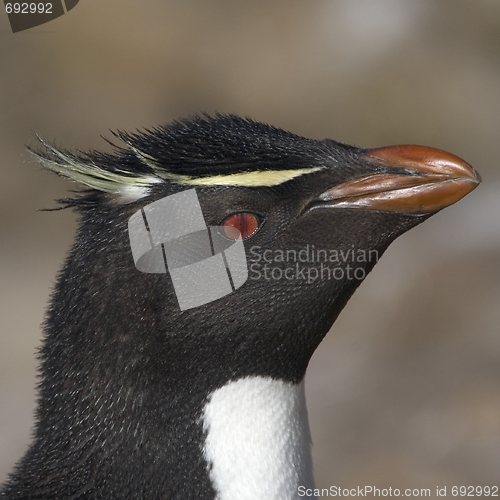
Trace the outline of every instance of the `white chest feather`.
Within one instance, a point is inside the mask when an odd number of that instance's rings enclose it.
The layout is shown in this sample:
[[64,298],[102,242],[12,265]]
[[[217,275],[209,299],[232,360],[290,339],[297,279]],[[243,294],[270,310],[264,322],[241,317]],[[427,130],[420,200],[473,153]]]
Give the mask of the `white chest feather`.
[[207,434],[204,450],[205,456],[211,467],[210,476],[219,500],[287,500],[298,499],[299,486],[314,488],[310,450],[311,441],[308,423],[303,382],[297,385],[262,377],[248,377],[230,383],[214,392],[204,410],[203,424]]

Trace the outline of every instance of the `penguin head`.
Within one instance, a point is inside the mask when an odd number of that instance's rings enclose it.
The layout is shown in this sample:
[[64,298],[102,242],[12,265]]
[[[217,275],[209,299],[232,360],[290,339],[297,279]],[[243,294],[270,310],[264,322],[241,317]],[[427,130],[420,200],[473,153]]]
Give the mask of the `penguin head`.
[[[46,150],[35,153],[43,166],[85,184],[90,189],[64,204],[77,207],[83,218],[75,251],[85,252],[95,271],[87,277],[103,290],[112,282],[121,289],[120,314],[108,316],[120,324],[136,350],[145,349],[162,364],[167,361],[178,372],[216,373],[220,384],[231,378],[254,375],[264,375],[296,382],[302,379],[311,356],[356,288],[360,285],[392,241],[443,208],[459,200],[481,182],[477,173],[464,161],[443,151],[417,146],[397,146],[367,150],[329,140],[310,140],[255,121],[230,115],[202,116],[144,132],[115,134],[125,143],[112,154],[94,152],[76,155],[44,143]],[[184,310],[179,307],[172,274],[141,273],[134,265],[127,228],[130,217],[163,199],[194,188],[206,226],[216,228],[229,247],[233,241],[243,245],[248,273],[244,283],[218,299]]]

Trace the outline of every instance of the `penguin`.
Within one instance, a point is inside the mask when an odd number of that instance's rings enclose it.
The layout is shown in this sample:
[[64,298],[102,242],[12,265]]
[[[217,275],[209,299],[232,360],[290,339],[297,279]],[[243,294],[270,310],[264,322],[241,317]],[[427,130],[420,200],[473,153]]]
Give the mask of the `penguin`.
[[40,383],[33,442],[0,491],[2,500],[56,499],[283,500],[315,497],[310,438],[303,382],[310,358],[349,299],[393,240],[472,191],[482,179],[467,162],[443,150],[411,145],[364,149],[331,140],[311,140],[247,118],[221,114],[203,115],[132,133],[117,131],[112,153],[95,151],[74,153],[44,141],[32,153],[41,166],[84,186],[74,197],[60,200],[61,206],[77,210],[79,221],[75,242],[59,275],[46,316],[40,358]]

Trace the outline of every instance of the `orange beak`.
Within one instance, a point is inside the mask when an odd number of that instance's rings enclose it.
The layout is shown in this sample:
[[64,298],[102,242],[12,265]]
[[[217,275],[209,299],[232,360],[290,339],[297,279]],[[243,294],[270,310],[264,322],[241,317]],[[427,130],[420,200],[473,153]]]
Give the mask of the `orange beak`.
[[[460,158],[444,151],[428,147],[412,145],[401,145],[365,150],[361,153],[369,160],[384,168],[385,172],[354,179],[333,187],[319,196],[320,200],[335,208],[352,208],[422,214],[435,212],[455,203],[476,188],[481,181],[480,175],[466,162]],[[392,168],[397,168],[398,172],[387,172]],[[409,173],[401,173],[401,169],[405,169]]]

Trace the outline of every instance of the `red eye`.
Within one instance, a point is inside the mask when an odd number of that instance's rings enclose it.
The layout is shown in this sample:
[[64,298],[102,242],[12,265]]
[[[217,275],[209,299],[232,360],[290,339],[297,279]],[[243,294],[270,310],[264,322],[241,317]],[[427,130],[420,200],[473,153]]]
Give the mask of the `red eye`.
[[231,239],[238,239],[241,233],[241,238],[245,239],[255,233],[259,226],[259,220],[257,216],[251,213],[242,212],[229,216],[223,223],[225,235]]

